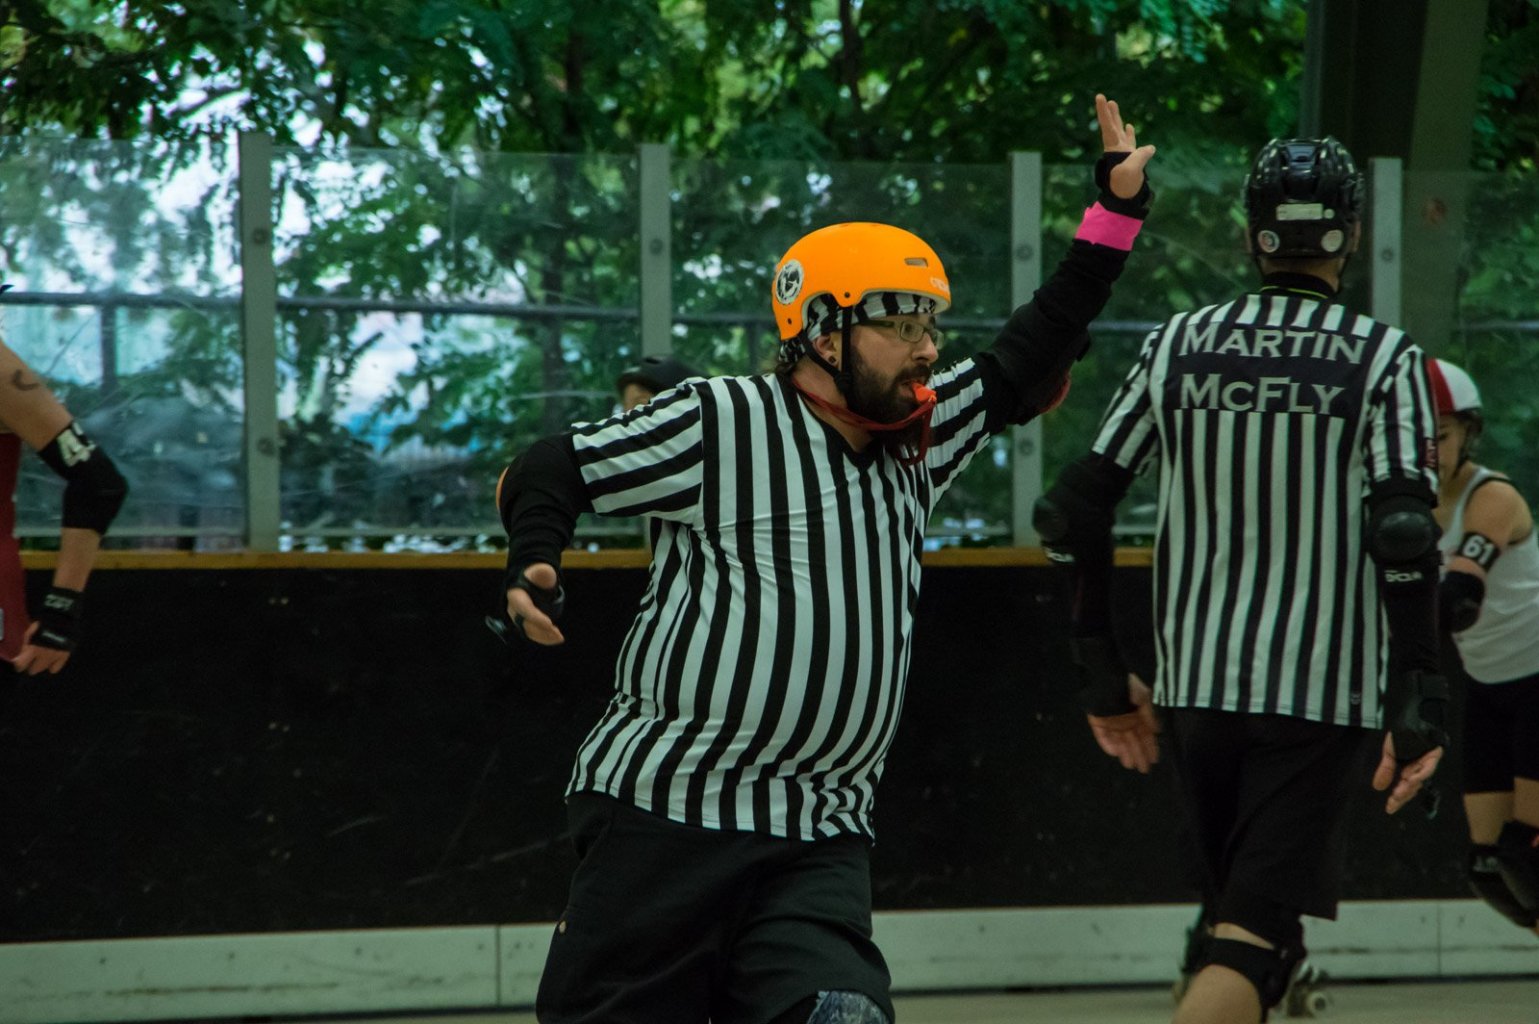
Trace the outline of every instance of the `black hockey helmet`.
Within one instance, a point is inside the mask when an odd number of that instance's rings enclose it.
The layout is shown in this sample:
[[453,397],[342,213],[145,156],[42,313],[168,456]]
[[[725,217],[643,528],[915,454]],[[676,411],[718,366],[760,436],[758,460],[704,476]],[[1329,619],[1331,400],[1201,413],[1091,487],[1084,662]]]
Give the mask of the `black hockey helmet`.
[[1245,182],[1245,206],[1248,243],[1253,256],[1270,258],[1334,258],[1350,252],[1353,230],[1363,216],[1365,182],[1347,149],[1332,136],[1319,139],[1272,139],[1256,154]]
[[616,381],[616,390],[622,392],[628,384],[637,384],[655,394],[674,388],[687,379],[700,376],[693,368],[669,356],[649,355],[643,357],[639,363],[624,370]]

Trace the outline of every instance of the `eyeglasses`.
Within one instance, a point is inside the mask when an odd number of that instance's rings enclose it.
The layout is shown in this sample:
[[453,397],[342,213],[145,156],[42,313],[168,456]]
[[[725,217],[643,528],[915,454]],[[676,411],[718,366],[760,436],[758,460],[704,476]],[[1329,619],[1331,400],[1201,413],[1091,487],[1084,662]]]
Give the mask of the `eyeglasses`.
[[863,325],[893,330],[900,340],[912,346],[921,344],[925,336],[929,336],[937,350],[943,346],[947,334],[945,330],[933,325],[910,320],[895,321],[891,320],[866,320]]

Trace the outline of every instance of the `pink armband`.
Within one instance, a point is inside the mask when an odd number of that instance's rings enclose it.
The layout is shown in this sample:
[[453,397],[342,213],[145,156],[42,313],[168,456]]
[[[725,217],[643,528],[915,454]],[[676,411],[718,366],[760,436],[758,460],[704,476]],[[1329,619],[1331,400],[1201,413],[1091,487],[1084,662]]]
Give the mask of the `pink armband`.
[[1129,252],[1144,222],[1140,219],[1111,212],[1097,202],[1086,210],[1075,238]]

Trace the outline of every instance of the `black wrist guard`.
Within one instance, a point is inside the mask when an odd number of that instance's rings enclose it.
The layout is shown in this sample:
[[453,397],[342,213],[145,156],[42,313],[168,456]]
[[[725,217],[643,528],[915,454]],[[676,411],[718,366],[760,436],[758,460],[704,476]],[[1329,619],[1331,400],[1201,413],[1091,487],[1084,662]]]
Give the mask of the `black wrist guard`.
[[1076,667],[1079,682],[1078,701],[1086,713],[1098,717],[1111,717],[1132,713],[1135,709],[1128,692],[1128,674],[1117,650],[1113,637],[1107,633],[1075,637],[1070,640],[1072,659]]
[[1101,206],[1110,212],[1142,220],[1146,218],[1153,200],[1154,194],[1149,184],[1147,173],[1139,193],[1130,198],[1119,197],[1112,191],[1110,183],[1111,170],[1130,156],[1128,152],[1108,152],[1101,155],[1094,168],[1094,181],[1099,192],[1098,201]]
[[[536,608],[548,616],[553,622],[559,620],[564,608],[565,594],[558,577],[557,583],[554,589],[547,589],[534,584],[528,578],[524,570],[520,569],[516,577],[506,584],[505,590],[522,589],[529,595]],[[522,638],[528,639],[523,627],[523,617],[515,615],[510,623]]]
[[83,606],[83,595],[81,591],[54,586],[45,595],[41,609],[36,617],[38,627],[31,639],[32,645],[66,651],[72,651],[76,648],[80,635]]
[[1438,674],[1417,669],[1397,674],[1401,677],[1394,682],[1387,710],[1386,726],[1392,736],[1396,760],[1402,764],[1412,762],[1436,747],[1447,747],[1446,712],[1449,690],[1446,679]]

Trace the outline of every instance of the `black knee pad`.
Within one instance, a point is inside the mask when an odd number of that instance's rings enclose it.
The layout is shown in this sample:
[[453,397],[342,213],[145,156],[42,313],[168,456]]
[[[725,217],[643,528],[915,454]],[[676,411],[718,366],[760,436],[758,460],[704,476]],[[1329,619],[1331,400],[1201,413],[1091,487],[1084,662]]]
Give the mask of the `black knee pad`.
[[863,993],[839,990],[833,990],[805,998],[774,1018],[768,1024],[890,1024],[885,1014],[875,1001]]
[[1263,1017],[1284,998],[1294,968],[1305,957],[1302,945],[1267,948],[1239,940],[1215,937],[1209,942],[1207,964],[1223,966],[1235,971],[1245,977],[1257,991],[1262,1007]]
[[1500,870],[1500,863],[1496,846],[1476,844],[1470,850],[1468,865],[1468,880],[1470,888],[1475,895],[1520,927],[1533,928],[1539,921],[1539,911],[1523,905],[1508,886]]
[[1516,821],[1509,821],[1503,828],[1495,845],[1495,856],[1500,874],[1514,898],[1529,912],[1539,914],[1539,828]]

